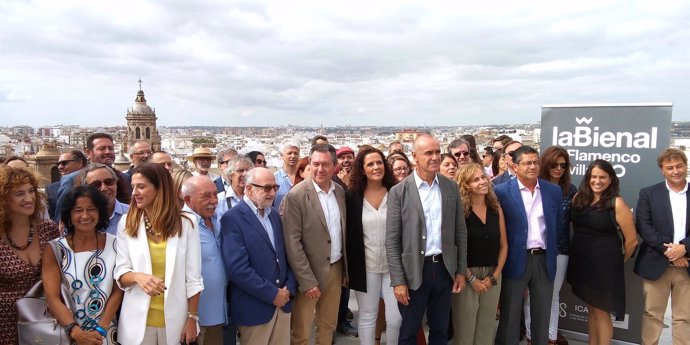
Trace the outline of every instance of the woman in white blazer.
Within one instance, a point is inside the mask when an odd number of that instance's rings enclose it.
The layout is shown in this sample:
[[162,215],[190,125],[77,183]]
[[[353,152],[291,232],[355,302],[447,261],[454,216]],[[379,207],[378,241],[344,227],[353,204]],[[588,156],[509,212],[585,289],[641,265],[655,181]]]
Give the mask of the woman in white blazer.
[[202,289],[200,243],[195,217],[180,210],[177,203],[177,193],[174,189],[171,175],[159,164],[143,164],[133,171],[131,182],[133,188],[131,205],[127,217],[122,219],[118,225],[115,279],[120,287],[125,291],[119,320],[118,341],[123,344],[141,344],[178,345],[183,342],[192,343],[198,335],[198,301]]

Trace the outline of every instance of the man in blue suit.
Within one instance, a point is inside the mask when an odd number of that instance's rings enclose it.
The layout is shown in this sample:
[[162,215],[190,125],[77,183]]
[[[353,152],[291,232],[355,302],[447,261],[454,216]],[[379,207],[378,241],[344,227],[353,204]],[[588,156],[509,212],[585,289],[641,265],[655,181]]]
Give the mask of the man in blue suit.
[[503,156],[508,169],[502,174],[493,178],[492,182],[494,186],[507,182],[515,178],[515,173],[513,169],[512,153],[520,147],[522,146],[522,143],[518,141],[509,141],[504,147]]
[[688,200],[687,159],[683,151],[670,148],[662,152],[657,161],[666,181],[644,188],[640,191],[636,212],[636,224],[638,232],[643,241],[633,271],[643,278],[643,293],[645,301],[641,336],[642,344],[657,344],[664,324],[664,316],[671,294],[672,318],[672,335],[674,344],[690,344],[690,302],[690,273],[687,247],[690,243],[690,229],[688,219],[690,219],[690,201]]
[[502,272],[503,282],[500,299],[500,319],[495,341],[496,345],[518,344],[524,290],[529,287],[531,303],[531,342],[536,345],[546,345],[548,341],[548,332],[553,285],[556,269],[557,247],[557,230],[563,219],[562,202],[562,192],[559,186],[538,178],[539,172],[539,154],[533,147],[523,146],[512,152],[512,168],[516,174],[516,178],[496,186],[495,191],[504,213],[508,246],[508,256]]
[[296,295],[296,282],[287,260],[283,236],[282,224],[277,210],[271,207],[279,187],[272,172],[266,168],[256,167],[245,174],[245,193],[242,201],[226,213],[221,220],[222,250],[226,273],[231,285],[231,295],[230,310],[231,318],[238,327],[242,338],[242,343],[253,344],[284,344],[290,337],[291,301],[290,297]]

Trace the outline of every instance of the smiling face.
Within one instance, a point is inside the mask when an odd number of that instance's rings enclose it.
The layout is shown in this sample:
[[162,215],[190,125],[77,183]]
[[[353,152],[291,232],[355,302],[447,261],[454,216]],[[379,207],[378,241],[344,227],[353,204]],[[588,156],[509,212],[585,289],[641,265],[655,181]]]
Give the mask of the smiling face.
[[31,216],[34,212],[36,205],[36,191],[32,184],[26,183],[14,188],[9,194],[9,199],[7,203],[9,209],[8,213],[18,215]]
[[199,178],[194,181],[196,184],[194,191],[185,201],[192,210],[204,219],[210,218],[214,215],[217,204],[218,204],[217,191],[215,184],[209,179],[204,177],[205,178]]
[[133,201],[134,201],[137,208],[146,210],[152,207],[157,194],[157,191],[155,187],[146,177],[139,173],[137,173],[132,176],[131,180]]
[[600,196],[611,184],[611,176],[602,169],[597,167],[593,167],[591,171],[591,175],[589,181],[589,185],[594,195]]
[[457,171],[457,163],[454,158],[449,157],[445,157],[441,163],[440,168],[440,174],[450,179],[455,179],[455,178]]
[[465,165],[470,163],[470,154],[469,149],[466,144],[461,144],[461,145],[457,147],[450,150],[450,153],[455,157],[456,157],[458,165]]
[[382,181],[384,176],[385,170],[384,164],[386,164],[380,154],[373,152],[368,154],[364,157],[363,166],[364,172],[368,181]]
[[110,207],[114,206],[117,193],[117,184],[115,179],[111,173],[105,168],[101,168],[88,172],[85,179],[86,183],[98,189],[100,193],[104,195],[107,200]]
[[394,178],[395,178],[397,182],[399,182],[405,179],[409,174],[410,170],[408,165],[404,160],[400,159],[396,159],[393,164],[392,167]]
[[335,170],[335,164],[332,155],[328,152],[314,151],[311,155],[310,160],[312,178],[323,190],[327,190],[330,186],[332,176],[333,177]]
[[101,163],[109,166],[112,165],[115,159],[115,154],[113,142],[107,138],[97,138],[93,140],[93,150],[86,149],[86,152],[89,158],[91,163]]
[[474,194],[485,195],[489,192],[489,185],[490,181],[484,172],[480,169],[476,169],[473,175],[468,184],[470,193]]
[[338,161],[338,165],[346,172],[348,173],[351,171],[354,160],[354,155],[351,153],[342,153],[341,155],[337,157]]
[[150,145],[146,142],[140,141],[134,144],[132,148],[133,150],[130,156],[133,166],[136,167],[147,162],[149,157],[152,153]]
[[64,153],[60,155],[58,159],[57,168],[61,175],[65,175],[80,169],[83,167],[81,161],[68,152],[69,153]]
[[673,187],[680,186],[686,184],[687,168],[686,164],[684,163],[682,159],[676,158],[674,159],[664,160],[661,165],[661,170],[664,177],[669,185]]
[[245,176],[246,172],[252,168],[252,165],[247,162],[243,161],[237,161],[236,165],[236,169],[231,175],[230,183],[233,189],[239,196],[243,193],[245,186]]
[[73,224],[75,232],[95,232],[99,219],[99,212],[98,208],[90,197],[83,196],[77,198],[74,206],[71,211],[71,223]]

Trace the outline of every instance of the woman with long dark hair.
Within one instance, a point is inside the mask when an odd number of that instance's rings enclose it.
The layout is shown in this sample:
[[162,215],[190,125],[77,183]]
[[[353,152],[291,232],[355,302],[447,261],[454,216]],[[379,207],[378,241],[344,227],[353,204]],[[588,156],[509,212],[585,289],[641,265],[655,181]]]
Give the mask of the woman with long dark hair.
[[[89,185],[81,185],[73,188],[67,195],[62,205],[61,219],[65,224],[65,236],[54,241],[54,246],[45,248],[46,256],[43,261],[42,276],[47,302],[52,313],[60,324],[68,330],[71,337],[77,344],[117,344],[116,326],[114,318],[122,300],[123,292],[114,282],[113,275],[116,260],[115,243],[116,236],[105,233],[109,223],[108,201],[97,189]],[[76,310],[70,311],[61,298],[61,285],[63,280],[68,287]],[[60,263],[56,261],[52,248],[56,248],[63,258]]]
[[18,339],[17,330],[16,308],[15,304],[16,300],[24,296],[29,289],[41,278],[41,261],[44,254],[44,247],[51,240],[59,236],[58,227],[48,219],[43,219],[44,210],[36,176],[27,169],[23,168],[13,168],[9,166],[0,166],[0,344],[17,344]]
[[[564,215],[563,222],[560,227],[558,233],[558,247],[557,266],[553,292],[549,328],[549,340],[555,344],[562,344],[566,342],[562,336],[558,334],[558,324],[560,313],[559,305],[560,303],[559,295],[568,265],[571,231],[571,205],[577,189],[571,182],[571,176],[569,156],[568,152],[564,148],[557,146],[551,146],[544,150],[540,159],[540,165],[539,178],[543,179],[560,186],[563,192],[563,201],[562,206]],[[524,308],[526,333],[527,339],[531,339],[531,332],[530,301],[529,293],[525,299]]]
[[201,264],[199,233],[193,215],[180,210],[178,203],[178,193],[173,186],[173,181],[167,170],[158,164],[144,164],[134,169],[131,180],[133,192],[130,209],[126,218],[121,220],[118,226],[116,280],[125,292],[120,315],[118,342],[125,344],[156,344],[178,345],[182,342],[190,343],[198,337],[198,300],[203,287],[200,270]]
[[386,331],[387,343],[397,344],[401,318],[390,282],[385,250],[387,201],[388,190],[396,183],[391,169],[381,151],[372,147],[368,147],[360,150],[350,173],[351,181],[346,197],[348,231],[347,240],[349,287],[354,290],[360,310],[358,326],[358,331],[361,344],[373,345],[375,341],[375,331],[380,295],[384,298],[387,324]]
[[[625,317],[625,289],[624,264],[632,255],[637,244],[637,237],[631,209],[619,194],[619,180],[611,164],[605,160],[597,159],[590,164],[574,198],[572,206],[572,216],[573,232],[567,276],[567,281],[571,284],[573,293],[588,305],[588,331],[590,344],[610,344],[612,337],[612,326],[611,313],[619,321]],[[625,239],[622,244],[617,232],[619,225]]]

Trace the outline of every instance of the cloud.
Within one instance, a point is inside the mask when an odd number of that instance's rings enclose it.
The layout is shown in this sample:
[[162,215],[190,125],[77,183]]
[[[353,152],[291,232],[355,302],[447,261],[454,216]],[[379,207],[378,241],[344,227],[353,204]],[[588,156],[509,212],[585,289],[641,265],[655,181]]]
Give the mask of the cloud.
[[690,106],[686,99],[689,52],[682,43],[690,40],[690,4],[684,1],[667,1],[664,5],[626,2],[621,0],[580,2],[569,4],[547,1],[525,2],[494,2],[350,1],[346,2],[284,1],[117,1],[89,2],[81,0],[47,1],[5,1],[0,4],[0,103],[4,124],[52,125],[58,122],[83,125],[124,125],[125,110],[132,105],[140,75],[150,105],[156,107],[160,125],[339,125],[445,125],[538,122],[542,103],[675,102],[674,120],[690,120]]

